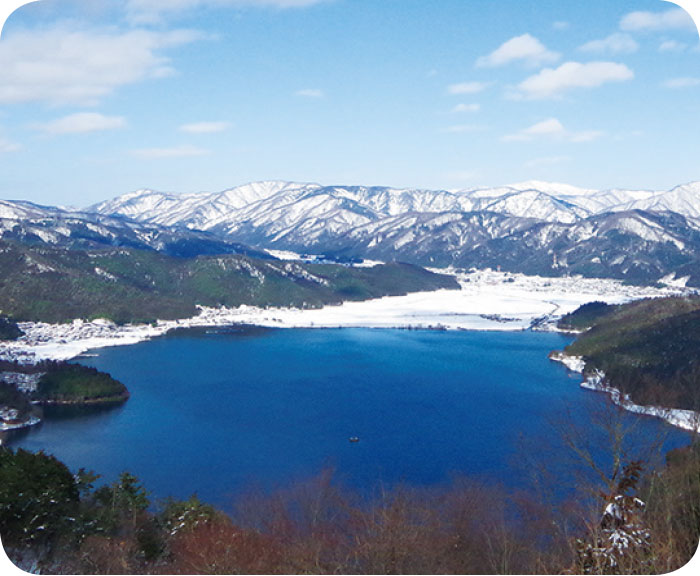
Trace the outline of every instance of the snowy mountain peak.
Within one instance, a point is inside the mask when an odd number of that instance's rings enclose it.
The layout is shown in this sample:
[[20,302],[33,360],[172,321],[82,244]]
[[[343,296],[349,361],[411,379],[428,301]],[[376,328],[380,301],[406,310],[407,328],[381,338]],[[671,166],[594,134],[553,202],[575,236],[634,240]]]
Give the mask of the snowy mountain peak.
[[318,184],[272,181],[251,183],[215,193],[172,194],[143,189],[104,202],[84,212],[70,212],[18,202],[0,202],[0,237],[67,246],[90,244],[114,246],[124,243],[179,253],[251,252],[244,245],[353,259],[398,260],[426,266],[490,267],[531,273],[576,274],[622,278],[632,281],[654,281],[671,273],[690,278],[690,285],[700,285],[700,182],[690,182],[667,191],[629,190],[589,190],[557,183],[531,181],[500,187],[452,191],[359,186],[323,186]]
[[648,194],[628,203],[626,207],[629,209],[636,209],[658,211],[666,211],[678,213],[695,218],[700,218],[700,182],[691,182],[686,184],[676,187],[666,192],[648,193]]
[[572,224],[594,215],[635,210],[659,212],[675,212],[688,217],[700,219],[700,183],[693,182],[662,192],[631,190],[592,190],[559,183],[533,180],[495,188],[476,188],[452,192],[443,190],[403,189],[363,186],[323,186],[318,184],[281,181],[253,182],[215,193],[172,194],[143,190],[135,191],[98,205],[92,210],[104,215],[121,215],[151,224],[177,226],[226,234],[243,239],[250,243],[284,243],[288,246],[308,246],[340,235],[349,234],[358,227],[369,226],[406,215],[431,214],[495,213],[510,217],[553,223]]
[[258,201],[263,200],[284,191],[290,191],[302,189],[306,189],[311,190],[320,188],[320,185],[308,183],[302,184],[283,181],[263,181],[249,183],[226,190],[220,193],[216,197],[217,201],[227,204],[234,208],[240,208]]
[[689,193],[694,193],[700,195],[700,181],[692,181],[687,183],[680,185],[672,189],[671,192],[677,190],[681,190],[685,191]]
[[0,219],[17,220],[44,218],[55,212],[55,209],[38,205],[27,201],[18,201],[0,200]]

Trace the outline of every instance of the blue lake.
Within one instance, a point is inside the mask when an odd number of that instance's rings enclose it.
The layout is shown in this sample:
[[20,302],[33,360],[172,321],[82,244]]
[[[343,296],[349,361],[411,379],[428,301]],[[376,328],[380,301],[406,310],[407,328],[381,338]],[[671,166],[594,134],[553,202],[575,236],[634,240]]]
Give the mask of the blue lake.
[[[580,389],[580,378],[546,357],[551,350],[563,348],[571,339],[555,333],[446,332],[366,329],[278,329],[243,328],[222,332],[185,332],[126,347],[107,348],[79,361],[108,372],[128,386],[132,398],[120,408],[47,411],[46,420],[33,430],[16,433],[8,439],[13,446],[53,453],[74,469],[85,466],[112,481],[125,469],[139,476],[154,497],[186,497],[196,492],[202,499],[225,507],[235,495],[250,487],[282,488],[333,466],[340,481],[361,492],[403,481],[411,484],[430,485],[448,481],[452,474],[478,475],[519,489],[527,486],[532,459],[555,473],[564,473],[571,464],[560,431],[577,425],[599,458],[605,459],[606,434],[595,418],[610,404],[605,396]],[[657,420],[623,413],[624,424],[636,426],[627,441],[630,450],[643,450],[665,434],[665,449],[688,444],[688,435]]]

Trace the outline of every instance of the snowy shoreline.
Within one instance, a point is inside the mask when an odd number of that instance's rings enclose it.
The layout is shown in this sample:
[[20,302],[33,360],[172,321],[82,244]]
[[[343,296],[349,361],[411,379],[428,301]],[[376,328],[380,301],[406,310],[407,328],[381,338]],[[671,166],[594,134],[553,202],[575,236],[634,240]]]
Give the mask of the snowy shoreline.
[[605,279],[589,279],[578,277],[548,278],[490,271],[463,272],[440,270],[454,275],[461,286],[460,290],[438,290],[325,306],[319,309],[265,308],[243,305],[236,308],[199,307],[199,314],[190,318],[175,320],[160,320],[152,325],[131,325],[119,326],[107,320],[100,319],[92,321],[75,320],[67,324],[19,323],[25,335],[15,341],[0,341],[0,359],[30,364],[45,360],[67,360],[93,349],[112,346],[129,345],[160,336],[179,328],[218,327],[242,324],[283,328],[326,328],[349,327],[519,331],[529,329],[556,330],[556,319],[586,303],[596,300],[612,303],[621,303],[641,298],[670,296],[690,292],[682,288],[656,288],[623,285],[620,281]]
[[[35,416],[30,416],[28,420],[20,422],[14,423],[0,422],[0,432],[23,429],[39,424],[41,421],[41,419]],[[0,445],[2,445],[2,438],[0,438]]]
[[[639,405],[633,402],[628,394],[624,394],[618,389],[606,383],[605,373],[596,369],[592,374],[585,376],[580,384],[581,388],[604,393],[609,395],[614,404],[630,412],[638,414],[660,418],[672,425],[688,431],[697,433],[700,429],[700,412],[688,410]],[[550,359],[564,364],[571,371],[584,375],[585,363],[581,357],[568,355],[562,352],[550,353]]]

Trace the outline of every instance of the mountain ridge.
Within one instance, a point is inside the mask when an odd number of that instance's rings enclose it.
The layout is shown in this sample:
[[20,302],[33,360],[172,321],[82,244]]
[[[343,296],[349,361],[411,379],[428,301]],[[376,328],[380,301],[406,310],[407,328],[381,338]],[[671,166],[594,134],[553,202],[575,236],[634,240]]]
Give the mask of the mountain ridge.
[[[441,212],[453,210],[468,212],[488,210],[524,217],[533,217],[551,221],[570,221],[605,212],[637,209],[674,211],[695,218],[700,218],[700,182],[692,181],[663,191],[612,189],[600,190],[580,188],[566,184],[531,181],[496,187],[477,187],[454,191],[417,188],[396,188],[384,186],[348,186],[280,181],[250,182],[221,192],[205,192],[181,194],[162,192],[146,189],[133,192],[93,205],[85,210],[105,214],[120,213],[126,215],[140,214],[139,218],[159,223],[192,225],[191,219],[185,207],[226,206],[229,217],[237,211],[244,210],[243,215],[251,217],[255,205],[280,207],[316,195],[338,199],[343,198],[383,216],[393,216],[411,211],[424,212]],[[151,206],[154,196],[178,206],[177,211],[165,213],[160,204],[158,213],[154,213]],[[203,230],[234,221],[216,219],[197,223]],[[555,204],[560,211],[546,210],[546,204]],[[261,187],[266,188],[262,194],[257,191]],[[525,199],[518,203],[513,199]]]
[[664,191],[583,189],[565,184],[531,181],[493,188],[473,188],[457,191],[367,186],[326,186],[316,183],[268,181],[250,183],[218,192],[175,194],[142,189],[73,212],[15,202],[15,218],[11,219],[13,202],[0,203],[0,234],[17,238],[17,230],[25,229],[24,236],[70,246],[75,237],[85,236],[84,227],[96,234],[99,226],[102,244],[134,243],[159,251],[181,242],[204,253],[222,251],[282,250],[321,255],[333,259],[400,261],[427,267],[500,268],[510,271],[554,276],[575,274],[623,279],[634,283],[655,283],[668,278],[700,287],[700,182],[689,182]]

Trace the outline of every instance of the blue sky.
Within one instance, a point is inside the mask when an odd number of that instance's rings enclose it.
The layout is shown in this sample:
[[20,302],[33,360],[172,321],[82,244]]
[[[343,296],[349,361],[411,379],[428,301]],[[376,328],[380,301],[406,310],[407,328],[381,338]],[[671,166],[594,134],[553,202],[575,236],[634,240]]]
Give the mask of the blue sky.
[[504,184],[533,179],[559,181],[585,187],[665,189],[700,177],[697,136],[700,132],[700,54],[698,34],[689,16],[675,5],[659,0],[516,1],[512,0],[250,0],[43,0],[20,8],[8,18],[0,39],[0,198],[82,206],[139,188],[183,192],[220,190],[250,181],[273,179],[403,187],[454,188]]

